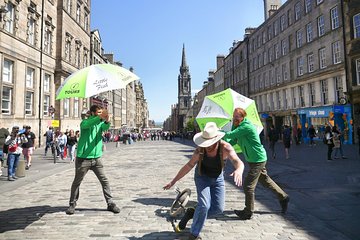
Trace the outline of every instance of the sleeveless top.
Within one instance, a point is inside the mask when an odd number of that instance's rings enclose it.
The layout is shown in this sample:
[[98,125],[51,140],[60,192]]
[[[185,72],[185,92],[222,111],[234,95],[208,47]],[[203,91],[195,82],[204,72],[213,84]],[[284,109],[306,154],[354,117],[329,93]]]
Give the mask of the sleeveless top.
[[222,146],[220,143],[218,148],[216,156],[212,157],[207,156],[206,152],[204,148],[199,148],[200,154],[200,158],[198,164],[199,175],[205,175],[212,178],[216,178],[222,173],[224,166],[223,155]]

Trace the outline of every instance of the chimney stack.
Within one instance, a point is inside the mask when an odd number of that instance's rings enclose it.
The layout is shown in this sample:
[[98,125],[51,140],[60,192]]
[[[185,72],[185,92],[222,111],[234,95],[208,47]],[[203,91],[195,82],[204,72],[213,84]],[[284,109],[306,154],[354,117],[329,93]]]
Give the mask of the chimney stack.
[[277,9],[281,7],[281,0],[264,0],[264,15],[265,21],[273,14],[277,11]]
[[217,63],[217,69],[220,69],[224,64],[224,60],[225,56],[223,55],[217,55],[216,59]]

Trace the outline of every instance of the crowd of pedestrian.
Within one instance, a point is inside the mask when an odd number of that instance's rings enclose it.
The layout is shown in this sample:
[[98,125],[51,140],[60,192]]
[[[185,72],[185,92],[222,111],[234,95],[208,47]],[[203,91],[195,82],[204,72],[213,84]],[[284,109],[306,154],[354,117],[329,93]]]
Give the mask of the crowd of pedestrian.
[[[0,128],[0,149],[1,169],[5,164],[6,161],[8,175],[8,181],[15,181],[17,178],[16,171],[21,155],[23,155],[25,160],[25,169],[28,170],[30,169],[32,161],[32,155],[36,145],[36,138],[35,134],[31,130],[31,126],[24,125],[22,129],[19,128],[19,126],[13,126],[10,133],[6,128]],[[2,173],[0,171],[0,176]]]
[[55,131],[53,127],[49,125],[49,128],[44,135],[46,142],[45,152],[44,155],[47,156],[48,150],[51,149],[52,154],[56,155],[56,158],[60,158],[63,160],[68,158],[69,162],[74,162],[75,158],[75,151],[77,144],[79,136],[79,131],[76,131],[76,132],[72,129],[68,130],[67,128],[65,132],[58,130]]

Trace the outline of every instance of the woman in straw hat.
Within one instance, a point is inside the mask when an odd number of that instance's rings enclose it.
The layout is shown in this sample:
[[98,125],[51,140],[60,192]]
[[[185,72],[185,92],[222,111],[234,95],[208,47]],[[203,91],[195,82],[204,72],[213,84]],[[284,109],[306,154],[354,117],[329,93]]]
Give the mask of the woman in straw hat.
[[225,186],[223,172],[225,159],[230,159],[235,168],[234,172],[229,175],[234,177],[234,182],[236,186],[242,186],[242,176],[244,169],[244,165],[237,155],[232,146],[221,139],[225,133],[220,131],[214,122],[208,122],[202,132],[196,134],[193,139],[197,147],[191,158],[179,171],[172,181],[165,185],[163,189],[169,189],[179,180],[183,177],[196,165],[195,174],[194,178],[197,191],[197,199],[198,203],[195,210],[189,207],[184,217],[188,217],[187,221],[179,221],[181,222],[185,222],[181,227],[180,223],[175,230],[180,231],[186,227],[186,223],[193,216],[194,218],[190,231],[189,239],[202,239],[199,235],[204,225],[206,219],[208,215],[214,215],[223,212],[225,201]]

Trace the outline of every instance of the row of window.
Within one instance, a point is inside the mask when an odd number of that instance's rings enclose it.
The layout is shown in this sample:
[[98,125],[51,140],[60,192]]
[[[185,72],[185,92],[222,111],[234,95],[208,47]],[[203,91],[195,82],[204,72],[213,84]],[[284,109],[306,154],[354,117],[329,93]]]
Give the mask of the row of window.
[[[255,78],[251,79],[250,84],[250,91],[257,91],[261,89],[267,88],[276,84],[280,84],[289,80],[289,76],[288,71],[289,71],[289,67],[288,63],[283,63],[280,70],[278,66],[277,67],[269,69],[269,71],[258,75],[257,79]],[[340,42],[338,41],[332,44],[332,54],[333,64],[341,63],[342,59],[341,54]],[[326,52],[326,47],[319,49],[318,54],[319,65],[319,69],[323,69],[327,67]],[[311,73],[315,71],[315,58],[314,53],[310,53],[306,56],[307,64],[307,72]],[[297,76],[299,77],[305,74],[305,60],[303,56],[297,57]],[[234,72],[235,83],[245,77],[239,74],[244,74],[244,72]]]
[[[319,89],[315,88],[317,83],[313,82],[305,85],[302,85],[286,89],[255,97],[256,102],[258,110],[261,112],[272,110],[295,109],[299,107],[311,107],[317,105],[316,98],[316,93],[320,93],[320,97],[321,105],[329,104],[329,86],[328,88],[329,81],[334,81],[335,91],[335,101],[337,102],[343,95],[343,81],[341,77],[336,77],[332,80],[322,80],[318,83],[320,84]],[[305,101],[307,97],[308,101]]]
[[[74,38],[71,34],[67,33],[66,34],[65,41],[64,56],[64,60],[70,63],[74,63],[77,68],[83,68],[87,66],[88,66],[89,62],[89,51],[86,47],[82,47],[82,44],[80,40],[74,40]],[[75,56],[72,56],[73,52],[75,52]]]
[[[13,107],[15,107],[13,94],[15,86],[14,69],[14,62],[8,59],[4,59],[3,63],[2,80],[1,103],[1,114],[14,114]],[[26,75],[24,80],[25,86],[25,114],[30,116],[34,116],[34,106],[35,80],[35,69],[31,67],[26,67]],[[50,93],[51,75],[46,73],[45,72],[43,81],[44,101],[43,110],[44,108],[44,115],[48,115],[48,109],[50,105]]]
[[[37,12],[36,5],[32,2],[30,2],[30,6],[28,8],[26,39],[27,43],[34,46],[38,46],[40,44],[39,38],[40,37],[36,35],[37,31],[40,35],[42,31],[39,31],[41,18],[40,20],[39,15]],[[52,22],[52,18],[48,15],[45,20],[44,39],[42,48],[43,48],[44,53],[52,55],[53,51],[53,36],[55,27]],[[14,34],[16,17],[15,15],[16,5],[9,1],[6,5],[7,11],[4,17],[4,28],[8,33]],[[70,53],[71,47],[71,42],[66,40],[65,53],[66,57],[65,58],[69,61],[71,57]],[[85,11],[84,28],[87,32],[89,28],[89,13]],[[75,64],[80,68],[80,53],[76,51],[75,56]],[[85,55],[83,61],[84,62],[83,66],[87,66],[87,54],[83,54]],[[66,7],[71,7],[72,0],[68,0]],[[77,17],[77,20],[80,24],[80,18]],[[81,13],[79,9],[79,17]],[[78,6],[80,3],[78,1]]]
[[[89,11],[88,11],[83,3],[83,1],[77,1],[76,4],[75,19],[77,23],[83,27],[86,32],[89,30]],[[73,10],[73,0],[66,0],[64,7],[67,12],[72,16]],[[81,22],[82,18],[83,17],[83,22]],[[84,13],[81,12],[83,11]],[[83,13],[83,16],[82,15]]]
[[[281,15],[279,19],[275,20],[273,24],[269,24],[266,30],[265,30],[250,42],[250,52],[254,51],[258,48],[263,44],[270,40],[281,32],[285,31],[287,27],[291,26],[293,22],[292,15],[292,9],[287,10],[287,18],[285,14]],[[338,8],[334,7],[330,12],[331,16],[331,23],[332,29],[339,28],[339,21]],[[302,15],[302,5],[299,0],[294,6],[294,18],[295,22],[300,20]],[[304,7],[305,5],[305,13],[308,13],[312,11],[313,0],[305,0]],[[325,22],[320,22],[320,25],[324,25]],[[317,6],[324,1],[321,1],[319,4],[317,1]],[[319,20],[323,21],[323,18]],[[325,30],[320,30],[323,31]]]
[[[250,71],[256,70],[262,66],[272,62],[272,61],[280,58],[280,56],[284,56],[288,54],[290,50],[291,37],[290,35],[289,39],[283,39],[280,44],[276,42],[273,47],[268,48],[268,50],[261,53],[256,56],[250,63]],[[325,34],[324,17],[322,14],[317,20],[318,33],[319,38]],[[306,43],[312,42],[314,38],[313,33],[313,26],[311,22],[305,26],[306,32]],[[300,48],[304,45],[303,34],[303,30],[298,30],[295,35],[296,39],[296,47]],[[337,13],[337,6],[331,10]],[[338,21],[333,21],[336,22],[336,28],[339,28]],[[337,18],[338,20],[338,16],[336,13]]]
[[[332,43],[332,63],[334,64],[338,64],[342,62],[341,52],[340,41],[336,41],[338,42]],[[327,67],[326,60],[326,47],[319,49],[318,53],[319,65],[319,69],[323,69]],[[303,56],[301,56],[297,58],[297,76],[302,76],[304,73],[304,67],[305,61]],[[313,53],[311,53],[307,55],[307,68],[309,74],[315,70],[314,63],[315,62]]]

